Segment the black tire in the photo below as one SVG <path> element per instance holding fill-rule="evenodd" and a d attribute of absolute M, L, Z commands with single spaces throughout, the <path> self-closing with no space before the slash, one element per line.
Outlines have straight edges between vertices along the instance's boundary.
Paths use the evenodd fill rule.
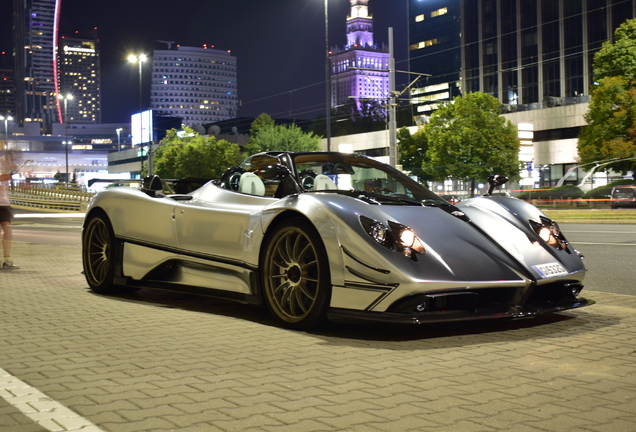
<path fill-rule="evenodd" d="M 116 250 L 116 242 L 111 224 L 106 216 L 102 214 L 97 214 L 87 222 L 82 241 L 82 258 L 85 277 L 91 289 L 96 292 L 102 294 L 110 294 L 115 293 L 117 289 L 114 283 L 114 270 Z"/>
<path fill-rule="evenodd" d="M 309 222 L 295 217 L 286 221 L 277 226 L 265 240 L 265 250 L 261 257 L 261 274 L 264 297 L 269 309 L 275 318 L 285 327 L 298 330 L 307 329 L 325 320 L 331 297 L 331 280 L 327 256 L 323 242 L 316 229 Z"/>

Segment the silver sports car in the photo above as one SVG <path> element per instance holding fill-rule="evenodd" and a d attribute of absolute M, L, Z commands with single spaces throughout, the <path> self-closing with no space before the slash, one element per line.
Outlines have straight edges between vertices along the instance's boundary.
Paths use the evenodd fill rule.
<path fill-rule="evenodd" d="M 224 173 L 221 179 L 204 183 L 185 179 L 172 184 L 155 176 L 146 178 L 140 188 L 111 187 L 96 195 L 87 210 L 83 232 L 83 267 L 89 286 L 98 293 L 110 293 L 123 289 L 147 288 L 164 289 L 220 297 L 253 304 L 266 304 L 275 318 L 288 328 L 303 329 L 323 320 L 416 323 L 532 316 L 585 306 L 593 303 L 579 296 L 585 271 L 580 255 L 567 241 L 556 224 L 535 207 L 523 201 L 503 196 L 483 196 L 452 205 L 403 173 L 387 165 L 361 155 L 330 152 L 297 153 L 271 152 L 256 154 Z M 492 186 L 501 183 L 502 176 L 493 176 Z"/>

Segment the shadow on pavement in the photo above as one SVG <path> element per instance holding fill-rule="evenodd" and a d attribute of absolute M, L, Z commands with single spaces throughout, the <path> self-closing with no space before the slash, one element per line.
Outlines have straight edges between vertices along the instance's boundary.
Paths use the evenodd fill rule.
<path fill-rule="evenodd" d="M 334 346 L 346 345 L 367 346 L 374 349 L 383 348 L 398 350 L 413 350 L 427 348 L 458 347 L 489 342 L 502 342 L 566 337 L 570 334 L 597 330 L 599 326 L 605 327 L 616 325 L 620 318 L 609 316 L 598 316 L 592 312 L 581 315 L 576 310 L 530 318 L 516 319 L 505 319 L 412 325 L 356 324 L 327 323 L 315 330 L 304 332 L 309 336 L 314 337 Z M 114 300 L 144 304 L 157 307 L 174 308 L 234 318 L 273 327 L 279 327 L 265 306 L 247 305 L 221 299 L 180 293 L 147 289 L 142 289 L 134 293 L 108 296 L 103 296 Z M 427 346 L 408 342 L 427 341 Z"/>

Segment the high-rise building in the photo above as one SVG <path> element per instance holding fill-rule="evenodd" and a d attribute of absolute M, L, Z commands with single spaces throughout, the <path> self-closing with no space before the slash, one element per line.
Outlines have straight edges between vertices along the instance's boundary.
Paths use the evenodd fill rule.
<path fill-rule="evenodd" d="M 351 14 L 347 18 L 347 44 L 342 48 L 333 48 L 330 56 L 331 64 L 331 106 L 335 107 L 346 104 L 354 100 L 360 105 L 361 100 L 373 100 L 386 103 L 389 97 L 389 55 L 387 46 L 380 47 L 374 43 L 373 30 L 373 18 L 368 9 L 368 0 L 350 0 L 351 6 Z"/>
<path fill-rule="evenodd" d="M 57 53 L 57 27 L 59 20 L 60 6 L 61 0 L 14 0 L 14 59 L 16 90 L 16 120 L 20 125 L 31 122 L 40 122 L 45 130 L 49 130 L 51 124 L 58 121 L 58 109 L 59 103 L 56 96 L 56 69 L 54 65 Z"/>
<path fill-rule="evenodd" d="M 428 75 L 425 79 L 420 79 L 411 90 L 411 102 L 414 106 L 414 114 L 427 117 L 440 103 L 450 101 L 461 93 L 460 77 L 461 67 L 461 37 L 460 0 L 409 0 L 408 6 L 409 24 L 409 59 L 410 71 Z"/>
<path fill-rule="evenodd" d="M 72 38 L 62 38 L 59 43 L 58 66 L 58 73 L 59 81 L 58 92 L 62 95 L 72 95 L 73 99 L 67 102 L 67 108 L 68 118 L 64 118 L 64 110 L 59 113 L 65 123 L 101 123 L 101 98 L 100 75 L 100 58 L 99 43 L 98 39 Z"/>
<path fill-rule="evenodd" d="M 14 69 L 0 69 L 0 115 L 5 116 L 10 116 L 15 117 L 15 92 Z"/>
<path fill-rule="evenodd" d="M 605 41 L 612 40 L 614 31 L 625 20 L 636 17 L 636 0 L 409 0 L 410 72 L 430 74 L 427 85 L 412 90 L 412 101 L 420 115 L 430 113 L 440 101 L 447 101 L 460 94 L 479 91 L 493 95 L 501 102 L 503 113 L 524 135 L 520 157 L 526 164 L 521 186 L 555 186 L 570 168 L 576 168 L 578 135 L 585 124 L 584 115 L 587 111 L 593 81 L 593 57 Z M 587 174 L 579 167 L 564 183 L 577 185 Z"/>
<path fill-rule="evenodd" d="M 501 101 L 503 111 L 513 123 L 532 130 L 532 140 L 522 140 L 522 153 L 519 158 L 528 166 L 527 177 L 521 183 L 530 186 L 556 186 L 570 168 L 576 168 L 578 135 L 585 124 L 584 114 L 586 113 L 594 80 L 593 67 L 594 56 L 605 41 L 612 41 L 615 29 L 626 20 L 636 16 L 636 0 L 516 0 L 506 1 L 488 0 L 472 1 L 462 0 L 462 92 L 481 91 L 492 95 Z M 581 167 L 566 179 L 566 184 L 578 184 L 587 176 Z M 586 189 L 592 186 L 580 184 Z"/>
<path fill-rule="evenodd" d="M 154 50 L 152 76 L 150 109 L 161 115 L 181 117 L 185 125 L 191 126 L 211 123 L 236 117 L 238 107 L 237 84 L 237 60 L 229 51 L 207 48 L 177 46 L 176 49 Z"/>
<path fill-rule="evenodd" d="M 519 109 L 545 108 L 578 101 L 563 98 L 577 98 L 589 94 L 593 79 L 593 57 L 605 41 L 612 40 L 615 29 L 627 19 L 634 17 L 636 3 L 632 0 L 516 0 L 510 1 L 483 0 L 479 1 L 463 1 L 462 11 L 463 61 L 462 80 L 464 84 L 464 92 L 479 91 L 491 94 L 507 105 L 525 105 Z"/>

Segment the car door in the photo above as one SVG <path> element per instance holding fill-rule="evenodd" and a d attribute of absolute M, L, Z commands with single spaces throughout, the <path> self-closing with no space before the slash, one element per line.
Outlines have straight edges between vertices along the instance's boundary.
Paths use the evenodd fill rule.
<path fill-rule="evenodd" d="M 258 264 L 258 248 L 262 234 L 260 211 L 267 205 L 276 200 L 272 198 L 246 195 L 238 192 L 223 190 L 219 189 L 218 196 L 212 201 L 199 201 L 195 200 L 179 203 L 175 210 L 176 231 L 180 249 L 186 254 L 191 254 L 205 258 L 239 263 Z"/>

